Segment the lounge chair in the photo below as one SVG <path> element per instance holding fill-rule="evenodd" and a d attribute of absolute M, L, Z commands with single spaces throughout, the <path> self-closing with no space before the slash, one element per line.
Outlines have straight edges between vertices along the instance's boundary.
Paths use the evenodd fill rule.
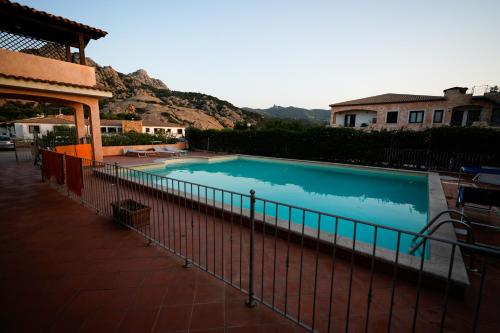
<path fill-rule="evenodd" d="M 178 154 L 174 152 L 165 150 L 165 149 L 161 147 L 155 147 L 157 146 L 153 147 L 153 148 L 156 153 L 165 155 L 170 156 L 177 156 Z"/>
<path fill-rule="evenodd" d="M 127 148 L 123 150 L 123 154 L 127 156 L 132 155 L 134 155 L 138 157 L 142 157 L 155 156 L 159 154 L 155 151 L 144 150 L 128 149 Z"/>
<path fill-rule="evenodd" d="M 457 207 L 463 206 L 467 203 L 491 207 L 500 207 L 500 191 L 498 190 L 460 186 L 459 188 L 457 200 Z"/>
<path fill-rule="evenodd" d="M 176 155 L 179 156 L 183 155 L 187 155 L 188 151 L 186 150 L 181 150 L 173 148 L 165 147 L 155 147 L 155 151 L 163 152 Z"/>
<path fill-rule="evenodd" d="M 500 169 L 493 167 L 468 167 L 464 166 L 460 168 L 458 184 L 458 193 L 456 206 L 464 208 L 467 203 L 475 205 L 486 206 L 490 207 L 486 210 L 491 210 L 492 207 L 500 207 L 500 190 L 498 186 L 500 185 Z M 471 174 L 476 175 L 471 179 L 477 186 L 477 187 L 461 185 L 461 180 L 462 174 Z"/>
<path fill-rule="evenodd" d="M 167 147 L 165 147 L 164 150 L 166 151 L 175 153 L 179 155 L 187 155 L 188 153 L 188 151 L 186 150 L 179 149 Z"/>

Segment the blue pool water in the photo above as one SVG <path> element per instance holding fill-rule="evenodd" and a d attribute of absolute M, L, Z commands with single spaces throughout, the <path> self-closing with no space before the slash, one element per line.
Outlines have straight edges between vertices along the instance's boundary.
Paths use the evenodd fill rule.
<path fill-rule="evenodd" d="M 367 169 L 242 157 L 236 159 L 214 162 L 201 161 L 176 163 L 155 169 L 148 169 L 147 172 L 175 179 L 246 194 L 254 188 L 257 197 L 349 218 L 410 231 L 418 232 L 427 222 L 428 206 L 428 193 L 427 178 L 426 174 L 405 173 Z M 308 212 L 293 208 L 267 203 L 265 209 L 268 222 L 273 223 L 277 213 L 279 219 L 306 226 L 332 233 L 337 229 L 339 235 L 354 238 L 354 223 L 340 218 L 337 225 L 335 218 Z M 240 207 L 249 208 L 249 199 L 210 189 L 193 187 L 180 182 L 162 180 L 158 178 L 153 180 L 186 192 L 194 197 L 206 198 L 227 204 L 233 203 L 234 211 L 238 211 Z M 396 249 L 398 233 L 380 228 L 377 231 L 377 245 L 392 250 Z M 356 228 L 356 239 L 369 243 L 374 243 L 375 227 L 358 224 Z M 411 236 L 403 234 L 400 241 L 400 250 L 407 254 L 410 243 Z M 256 213 L 264 213 L 263 201 L 257 200 Z"/>

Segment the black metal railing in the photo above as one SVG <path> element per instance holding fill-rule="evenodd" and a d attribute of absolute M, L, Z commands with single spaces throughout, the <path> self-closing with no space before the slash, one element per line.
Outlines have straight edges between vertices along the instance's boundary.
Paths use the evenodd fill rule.
<path fill-rule="evenodd" d="M 16 162 L 23 162 L 34 161 L 36 153 L 34 145 L 35 145 L 35 141 L 34 140 L 24 139 L 13 139 L 14 145 L 14 151 Z"/>
<path fill-rule="evenodd" d="M 475 166 L 496 165 L 495 156 L 487 154 L 467 152 L 466 153 L 435 151 L 420 149 L 385 148 L 384 151 L 383 164 L 390 167 L 426 170 L 458 171 L 462 165 L 466 165 Z"/>
<path fill-rule="evenodd" d="M 497 328 L 500 322 L 495 314 L 499 302 L 495 294 L 500 285 L 498 273 L 500 251 L 494 248 L 462 243 L 456 240 L 416 233 L 304 208 L 258 197 L 254 191 L 245 194 L 162 176 L 144 171 L 96 161 L 80 159 L 81 173 L 81 193 L 73 194 L 65 184 L 61 188 L 70 196 L 142 235 L 149 242 L 183 258 L 185 268 L 194 265 L 247 294 L 247 305 L 262 304 L 311 331 L 327 332 L 336 331 L 443 331 L 448 330 L 474 332 Z M 425 244 L 415 256 L 408 253 L 413 237 L 421 238 Z"/>

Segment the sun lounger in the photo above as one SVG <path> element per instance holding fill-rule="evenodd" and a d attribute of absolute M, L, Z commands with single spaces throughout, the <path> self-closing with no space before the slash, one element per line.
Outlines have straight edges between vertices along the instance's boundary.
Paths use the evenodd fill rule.
<path fill-rule="evenodd" d="M 462 186 L 460 185 L 457 200 L 457 206 L 463 206 L 468 203 L 485 206 L 492 207 L 500 207 L 500 191 L 498 190 L 478 188 Z"/>
<path fill-rule="evenodd" d="M 134 155 L 138 157 L 143 157 L 154 156 L 158 155 L 158 153 L 154 151 L 144 150 L 126 149 L 125 148 L 123 152 L 125 156 Z"/>
<path fill-rule="evenodd" d="M 170 156 L 174 156 L 178 155 L 177 153 L 170 151 L 168 151 L 161 147 L 153 147 L 153 148 L 156 153 L 165 155 Z"/>
<path fill-rule="evenodd" d="M 182 150 L 174 148 L 166 147 L 165 146 L 164 150 L 169 152 L 173 152 L 180 155 L 187 155 L 188 151 L 186 150 Z"/>
<path fill-rule="evenodd" d="M 155 151 L 162 152 L 179 156 L 184 155 L 185 155 L 189 152 L 186 150 L 181 150 L 173 148 L 165 147 L 155 147 Z"/>

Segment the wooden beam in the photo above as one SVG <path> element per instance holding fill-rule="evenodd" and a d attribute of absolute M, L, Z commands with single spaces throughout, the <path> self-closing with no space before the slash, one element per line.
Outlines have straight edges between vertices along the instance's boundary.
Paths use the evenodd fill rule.
<path fill-rule="evenodd" d="M 86 65 L 85 52 L 85 47 L 84 38 L 82 34 L 79 34 L 79 52 L 80 64 L 82 65 Z"/>
<path fill-rule="evenodd" d="M 66 60 L 67 62 L 71 62 L 72 61 L 71 56 L 71 50 L 69 45 L 66 45 L 65 50 L 66 48 Z"/>

